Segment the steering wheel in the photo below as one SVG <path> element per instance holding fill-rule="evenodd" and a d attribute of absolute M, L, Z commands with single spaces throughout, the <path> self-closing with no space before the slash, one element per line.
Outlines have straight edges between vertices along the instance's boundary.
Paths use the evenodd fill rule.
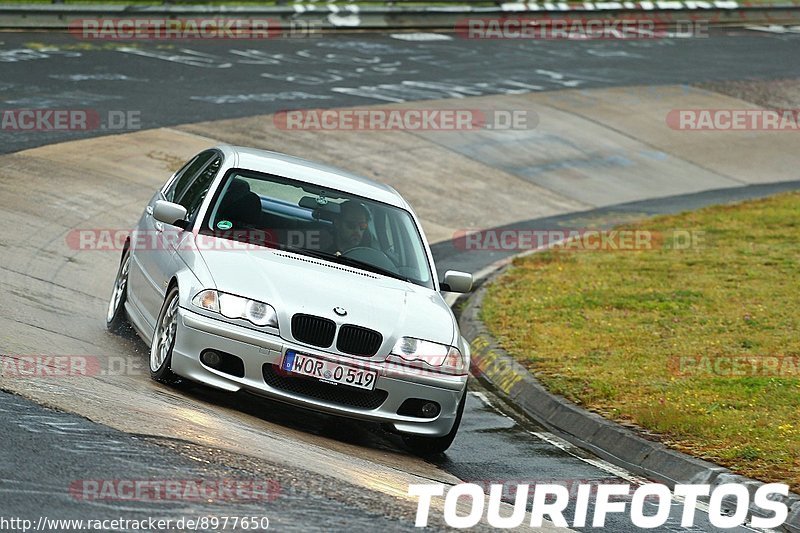
<path fill-rule="evenodd" d="M 350 249 L 343 253 L 343 256 L 370 264 L 375 266 L 395 273 L 399 273 L 397 266 L 387 254 L 380 250 L 363 246 L 359 246 Z"/>

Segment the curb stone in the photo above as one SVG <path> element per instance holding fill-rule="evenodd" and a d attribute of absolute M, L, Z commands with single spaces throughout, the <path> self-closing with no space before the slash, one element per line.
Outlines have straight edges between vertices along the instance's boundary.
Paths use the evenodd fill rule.
<path fill-rule="evenodd" d="M 471 370 L 474 376 L 490 385 L 503 398 L 519 408 L 528 416 L 548 430 L 573 444 L 638 475 L 663 483 L 672 488 L 677 484 L 708 484 L 716 486 L 726 483 L 745 484 L 751 496 L 765 483 L 735 474 L 726 468 L 668 448 L 664 444 L 645 439 L 616 423 L 608 420 L 547 391 L 537 379 L 507 353 L 491 335 L 479 317 L 479 310 L 486 293 L 486 282 L 472 294 L 458 317 L 462 334 L 470 343 L 472 353 Z M 788 517 L 779 530 L 794 533 L 800 533 L 800 496 L 790 492 L 788 496 L 776 498 L 784 502 L 789 510 Z M 766 516 L 760 508 L 751 506 L 751 515 Z M 488 280 L 494 279 L 507 270 L 507 265 L 490 276 Z"/>

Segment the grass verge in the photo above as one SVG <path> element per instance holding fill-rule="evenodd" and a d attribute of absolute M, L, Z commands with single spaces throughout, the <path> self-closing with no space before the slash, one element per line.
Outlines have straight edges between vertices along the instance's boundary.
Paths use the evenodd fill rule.
<path fill-rule="evenodd" d="M 509 271 L 490 286 L 480 316 L 505 349 L 530 370 L 549 390 L 616 421 L 633 424 L 659 435 L 660 440 L 677 449 L 731 468 L 735 472 L 765 481 L 788 483 L 794 492 L 800 492 L 800 314 L 800 193 L 788 193 L 765 199 L 658 218 L 625 228 L 652 232 L 654 249 L 616 252 L 555 250 L 516 259 Z M 695 236 L 694 245 L 686 247 L 685 232 Z"/>

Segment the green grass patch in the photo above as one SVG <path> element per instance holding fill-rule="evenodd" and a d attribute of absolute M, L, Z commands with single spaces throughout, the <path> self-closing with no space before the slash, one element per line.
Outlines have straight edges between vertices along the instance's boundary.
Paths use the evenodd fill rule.
<path fill-rule="evenodd" d="M 625 251 L 548 251 L 515 260 L 509 271 L 490 286 L 480 314 L 489 329 L 516 359 L 527 366 L 550 390 L 616 421 L 631 422 L 658 434 L 669 446 L 724 465 L 739 473 L 766 481 L 788 483 L 794 492 L 800 492 L 800 369 L 791 364 L 800 360 L 800 233 L 800 193 L 788 193 L 765 199 L 652 219 L 627 229 L 651 230 L 669 236 L 674 230 L 696 232 L 701 238 L 697 246 L 676 250 L 668 237 L 651 250 Z"/>

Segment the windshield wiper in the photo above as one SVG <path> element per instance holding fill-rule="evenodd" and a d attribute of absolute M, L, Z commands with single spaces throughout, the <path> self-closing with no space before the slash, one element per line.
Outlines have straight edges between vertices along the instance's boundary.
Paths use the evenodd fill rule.
<path fill-rule="evenodd" d="M 408 282 L 412 282 L 412 280 L 403 276 L 396 272 L 376 266 L 376 265 L 341 255 L 342 256 L 335 256 L 337 260 L 348 265 L 367 270 L 390 277 L 391 277 Z"/>
<path fill-rule="evenodd" d="M 413 283 L 412 280 L 397 273 L 366 262 L 347 257 L 340 254 L 339 255 L 332 253 L 304 248 L 290 247 L 288 246 L 284 249 L 297 253 L 307 255 L 358 268 L 408 282 Z"/>

